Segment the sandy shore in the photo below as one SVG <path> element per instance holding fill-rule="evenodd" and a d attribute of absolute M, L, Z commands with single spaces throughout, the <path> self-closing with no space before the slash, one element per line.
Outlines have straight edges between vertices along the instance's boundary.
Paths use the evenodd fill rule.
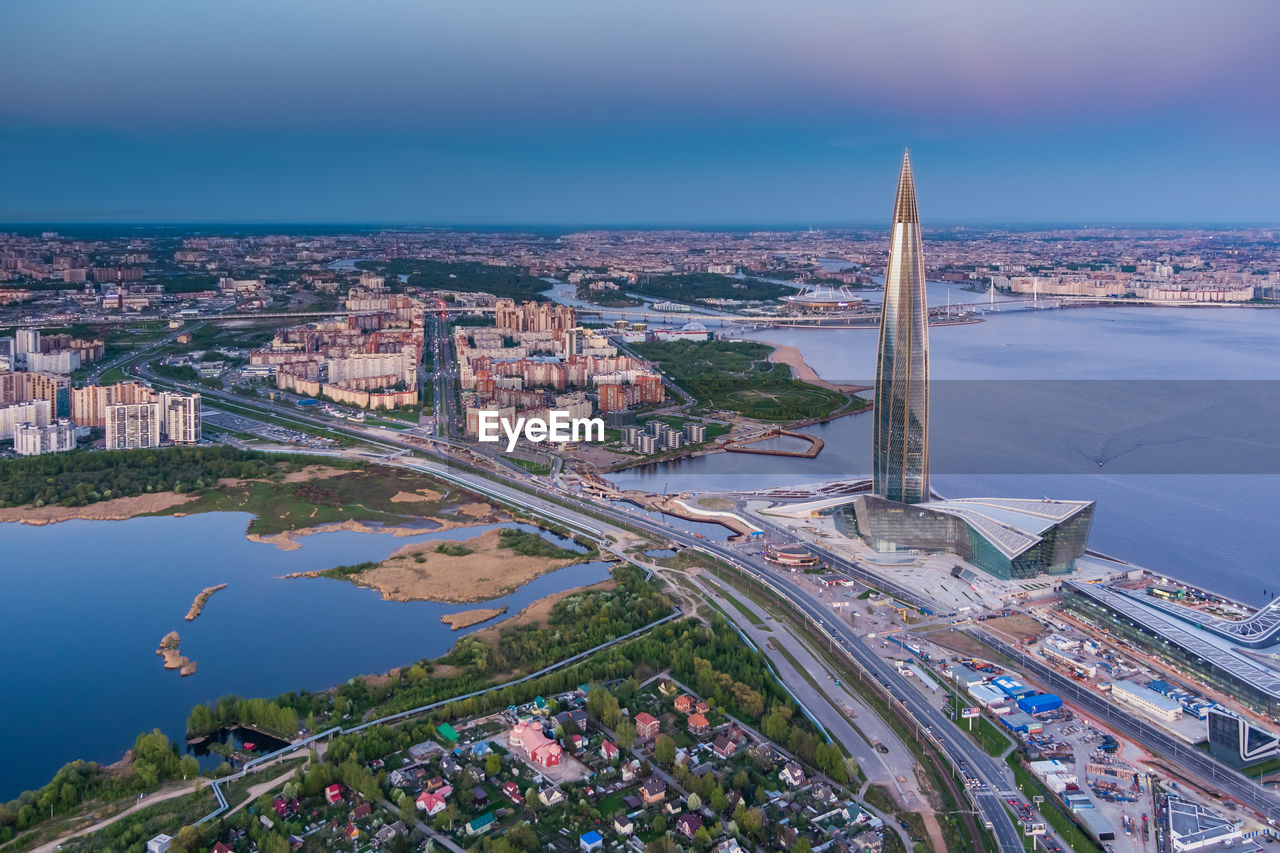
<path fill-rule="evenodd" d="M 520 555 L 499 547 L 500 530 L 490 530 L 476 537 L 456 542 L 470 552 L 462 556 L 449 556 L 436 550 L 445 540 L 436 540 L 402 546 L 380 565 L 347 578 L 358 585 L 378 589 L 384 600 L 405 601 L 423 600 L 461 603 L 486 600 L 507 594 L 541 575 L 578 562 L 579 558 L 558 560 Z M 323 571 L 293 573 L 284 577 L 290 578 L 323 576 Z"/>
<path fill-rule="evenodd" d="M 136 516 L 166 511 L 195 499 L 192 495 L 181 495 L 171 492 L 164 492 L 128 497 L 116 498 L 91 504 L 83 507 L 65 507 L 55 506 L 35 507 L 27 506 L 0 509 L 0 522 L 17 522 L 34 525 L 42 525 L 71 520 L 124 520 Z"/>
<path fill-rule="evenodd" d="M 469 610 L 451 614 L 446 614 L 441 617 L 441 622 L 450 626 L 451 630 L 458 630 L 473 626 L 489 620 L 506 613 L 507 608 L 486 608 Z"/>
<path fill-rule="evenodd" d="M 769 356 L 769 362 L 785 364 L 791 367 L 794 377 L 799 380 L 815 386 L 844 393 L 852 393 L 871 389 L 873 386 L 833 383 L 823 379 L 816 372 L 804 359 L 802 354 L 796 347 L 789 345 L 781 345 L 765 342 L 775 350 Z"/>

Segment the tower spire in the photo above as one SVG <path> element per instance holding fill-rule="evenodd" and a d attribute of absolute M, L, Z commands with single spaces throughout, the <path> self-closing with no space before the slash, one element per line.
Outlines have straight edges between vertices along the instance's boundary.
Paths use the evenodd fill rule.
<path fill-rule="evenodd" d="M 904 150 L 892 222 L 919 224 L 919 218 L 914 180 L 911 165 L 909 150 Z"/>

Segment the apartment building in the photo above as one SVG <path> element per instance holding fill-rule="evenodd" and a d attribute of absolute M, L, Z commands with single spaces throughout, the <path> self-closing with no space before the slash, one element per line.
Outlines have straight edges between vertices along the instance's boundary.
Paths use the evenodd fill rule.
<path fill-rule="evenodd" d="M 14 452 L 21 456 L 33 456 L 74 450 L 76 446 L 76 426 L 70 419 L 62 418 L 42 426 L 32 423 L 24 423 L 16 425 L 13 432 Z"/>
<path fill-rule="evenodd" d="M 105 445 L 108 450 L 131 449 L 158 447 L 161 441 L 163 413 L 164 409 L 160 401 L 154 402 L 113 404 L 106 407 L 106 440 Z"/>

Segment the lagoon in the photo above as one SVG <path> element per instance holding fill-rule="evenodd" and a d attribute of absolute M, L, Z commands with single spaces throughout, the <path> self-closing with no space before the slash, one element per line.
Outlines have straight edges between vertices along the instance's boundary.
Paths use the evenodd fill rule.
<path fill-rule="evenodd" d="M 298 537 L 299 550 L 287 551 L 245 538 L 250 516 L 240 513 L 212 513 L 178 517 L 145 517 L 122 521 L 69 521 L 46 526 L 0 524 L 1 577 L 4 593 L 0 598 L 0 680 L 5 685 L 0 703 L 7 724 L 0 732 L 0 801 L 45 783 L 62 764 L 80 758 L 108 763 L 120 758 L 139 732 L 157 727 L 181 743 L 190 708 L 228 693 L 267 698 L 295 689 L 322 690 L 361 674 L 380 672 L 445 653 L 466 630 L 455 632 L 439 621 L 443 614 L 483 607 L 507 607 L 509 616 L 544 596 L 606 579 L 610 566 L 601 562 L 583 563 L 543 575 L 512 593 L 483 603 L 388 602 L 376 591 L 332 579 L 281 579 L 284 574 L 382 559 L 404 544 L 435 539 L 466 539 L 493 528 L 525 525 L 485 525 L 413 536 L 337 531 Z M 180 632 L 182 653 L 198 663 L 198 673 L 185 679 L 164 668 L 154 649 L 171 629 Z M 229 584 L 212 596 L 196 621 L 183 621 L 193 598 L 204 587 Z"/>

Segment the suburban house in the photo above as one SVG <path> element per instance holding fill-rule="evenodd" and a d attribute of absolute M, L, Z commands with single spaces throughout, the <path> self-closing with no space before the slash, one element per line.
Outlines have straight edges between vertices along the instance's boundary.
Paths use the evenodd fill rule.
<path fill-rule="evenodd" d="M 684 714 L 689 714 L 693 709 L 695 701 L 694 697 L 688 694 L 683 694 L 674 699 L 674 706 L 677 711 Z"/>
<path fill-rule="evenodd" d="M 329 786 L 325 790 L 324 795 L 326 803 L 330 805 L 334 805 L 343 800 L 341 785 L 335 783 Z"/>
<path fill-rule="evenodd" d="M 788 785 L 792 787 L 796 787 L 803 784 L 806 780 L 806 776 L 801 768 L 797 763 L 788 761 L 779 775 L 781 780 Z"/>
<path fill-rule="evenodd" d="M 666 787 L 663 781 L 655 776 L 651 776 L 642 783 L 640 790 L 642 802 L 646 805 L 651 805 L 662 802 L 665 797 L 665 791 Z"/>
<path fill-rule="evenodd" d="M 472 837 L 480 835 L 492 829 L 496 821 L 496 817 L 493 812 L 489 812 L 468 822 L 465 826 L 465 830 L 467 835 Z"/>
<path fill-rule="evenodd" d="M 445 810 L 447 804 L 444 797 L 436 793 L 424 791 L 417 796 L 416 803 L 417 808 L 425 812 L 427 816 L 434 816 Z"/>
<path fill-rule="evenodd" d="M 630 818 L 624 814 L 620 814 L 613 819 L 613 828 L 616 833 L 623 836 L 631 836 L 634 831 L 634 825 Z"/>
<path fill-rule="evenodd" d="M 603 846 L 603 838 L 599 832 L 593 830 L 580 835 L 580 850 L 584 853 L 588 853 L 588 851 L 600 850 Z"/>
<path fill-rule="evenodd" d="M 619 748 L 609 740 L 602 741 L 600 749 L 601 756 L 607 761 L 611 761 L 617 758 L 619 754 Z"/>
<path fill-rule="evenodd" d="M 620 774 L 622 782 L 626 783 L 631 781 L 639 775 L 640 769 L 640 761 L 633 759 L 621 766 Z"/>
<path fill-rule="evenodd" d="M 519 787 L 514 781 L 507 781 L 502 786 L 502 794 L 513 803 L 519 805 L 524 804 L 524 797 L 521 795 Z"/>
<path fill-rule="evenodd" d="M 634 721 L 636 727 L 637 737 L 643 740 L 651 740 L 655 738 L 659 732 L 659 720 L 647 712 L 642 712 L 636 716 Z"/>
<path fill-rule="evenodd" d="M 545 736 L 540 725 L 520 722 L 508 733 L 508 742 L 512 749 L 530 762 L 543 767 L 549 767 L 559 765 L 563 749 L 552 739 Z"/>
<path fill-rule="evenodd" d="M 737 744 L 726 735 L 722 734 L 714 739 L 712 746 L 713 752 L 722 759 L 727 759 L 733 756 L 737 748 Z"/>
<path fill-rule="evenodd" d="M 443 723 L 438 726 L 436 731 L 442 738 L 451 743 L 458 741 L 459 736 L 455 729 L 448 723 Z"/>
<path fill-rule="evenodd" d="M 676 820 L 676 830 L 688 838 L 693 836 L 702 825 L 702 819 L 697 813 L 686 813 Z"/>
<path fill-rule="evenodd" d="M 689 716 L 687 721 L 689 731 L 694 734 L 705 734 L 709 729 L 709 722 L 703 714 L 699 713 L 694 713 Z"/>
<path fill-rule="evenodd" d="M 540 791 L 538 797 L 543 806 L 550 807 L 561 803 L 565 801 L 565 795 L 558 788 L 550 787 Z"/>
<path fill-rule="evenodd" d="M 146 853 L 167 853 L 172 842 L 172 838 L 165 834 L 160 834 L 147 842 Z"/>

